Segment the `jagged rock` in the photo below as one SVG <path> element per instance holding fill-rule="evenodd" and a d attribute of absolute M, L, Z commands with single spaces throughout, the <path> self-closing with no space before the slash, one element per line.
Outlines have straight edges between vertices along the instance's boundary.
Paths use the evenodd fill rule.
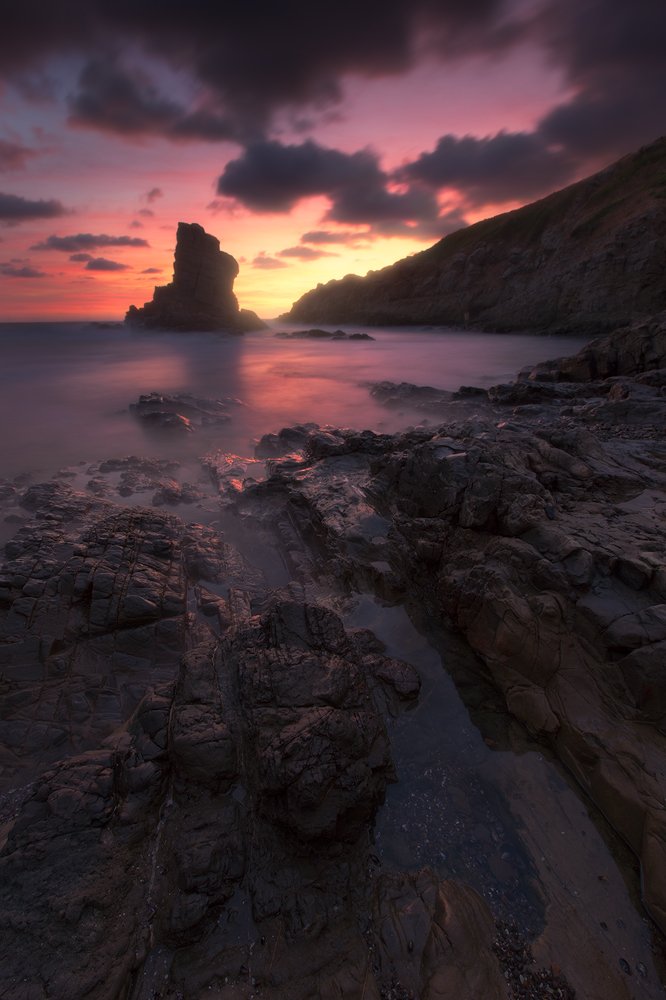
<path fill-rule="evenodd" d="M 356 909 L 367 894 L 368 830 L 393 769 L 383 717 L 383 691 L 391 693 L 393 707 L 415 698 L 420 683 L 413 669 L 388 657 L 362 632 L 348 634 L 333 611 L 305 603 L 298 591 L 274 596 L 253 617 L 251 601 L 267 592 L 260 580 L 212 527 L 189 525 L 154 510 L 124 509 L 57 482 L 28 486 L 20 500 L 32 518 L 6 547 L 7 561 L 0 581 L 2 752 L 0 778 L 0 989 L 25 997 L 114 998 L 136 987 L 148 995 L 204 997 L 219 980 L 243 981 L 242 964 L 251 962 L 272 997 L 293 1000 L 365 979 L 371 965 L 367 945 L 356 926 Z M 272 942 L 260 962 L 246 936 L 241 944 L 231 901 L 246 878 L 255 922 Z M 133 458 L 103 462 L 105 473 L 162 473 L 165 468 Z M 189 586 L 201 612 L 209 599 L 217 601 L 218 622 L 205 626 L 184 611 Z M 229 587 L 226 597 L 207 594 L 200 580 Z"/>
<path fill-rule="evenodd" d="M 393 777 L 386 734 L 373 702 L 367 680 L 357 665 L 352 647 L 337 616 L 323 609 L 286 602 L 270 609 L 263 619 L 237 634 L 222 652 L 225 661 L 238 673 L 241 703 L 248 727 L 262 811 L 306 840 L 327 839 L 355 841 L 383 798 L 386 781 Z"/>
<path fill-rule="evenodd" d="M 156 392 L 140 395 L 138 402 L 130 404 L 130 410 L 144 425 L 153 429 L 179 433 L 191 433 L 198 428 L 213 427 L 223 425 L 232 419 L 227 409 L 231 405 L 239 405 L 240 401 L 236 399 L 202 399 L 186 393 L 168 395 Z"/>
<path fill-rule="evenodd" d="M 200 224 L 179 222 L 178 226 L 173 279 L 169 285 L 156 287 L 152 301 L 139 308 L 130 305 L 125 322 L 137 326 L 181 330 L 225 330 L 238 333 L 247 330 L 263 328 L 265 324 L 252 311 L 239 309 L 236 297 L 233 292 L 233 283 L 239 271 L 237 261 L 229 254 L 219 250 L 219 240 L 204 231 Z"/>
<path fill-rule="evenodd" d="M 452 393 L 429 386 L 419 386 L 408 383 L 395 383 L 387 381 L 373 383 L 370 390 L 370 395 L 384 405 L 391 407 L 407 406 L 412 409 L 431 411 L 441 409 L 442 404 L 448 404 L 453 397 Z"/>
<path fill-rule="evenodd" d="M 598 338 L 587 345 L 576 355 L 543 363 L 520 373 L 519 378 L 544 381 L 565 382 L 588 382 L 622 375 L 629 376 L 641 375 L 641 383 L 654 382 L 659 386 L 663 385 L 663 376 L 658 375 L 659 370 L 666 369 L 666 312 L 648 321 L 632 325 L 624 329 L 614 331 L 611 335 Z"/>
<path fill-rule="evenodd" d="M 517 934 L 496 927 L 487 905 L 474 891 L 428 870 L 392 872 L 371 846 L 376 810 L 394 773 L 388 736 L 411 720 L 391 718 L 415 701 L 421 684 L 414 668 L 391 657 L 368 629 L 343 625 L 353 590 L 412 607 L 436 630 L 454 623 L 474 653 L 468 668 L 493 681 L 513 717 L 550 747 L 641 859 L 645 901 L 659 926 L 666 927 L 665 733 L 666 549 L 661 528 L 666 500 L 666 456 L 641 407 L 659 400 L 661 379 L 621 376 L 591 384 L 565 400 L 545 392 L 539 410 L 515 410 L 509 392 L 474 401 L 475 415 L 457 420 L 456 400 L 441 403 L 448 422 L 395 435 L 305 426 L 284 430 L 265 444 L 275 453 L 298 444 L 299 464 L 274 460 L 266 480 L 237 491 L 224 516 L 239 515 L 241 542 L 279 555 L 280 569 L 303 584 L 272 584 L 221 536 L 215 525 L 187 524 L 161 511 L 122 508 L 58 481 L 15 485 L 9 495 L 30 518 L 6 545 L 0 594 L 0 992 L 28 1000 L 145 997 L 239 1000 L 255 992 L 273 1000 L 511 995 L 527 991 L 572 998 L 557 969 L 558 948 L 569 962 L 573 934 L 590 962 L 578 993 L 600 998 L 630 995 L 611 937 L 599 947 L 598 915 L 616 915 L 614 896 L 595 896 L 594 934 L 584 926 L 564 873 L 556 871 L 561 897 L 545 898 L 569 923 L 568 933 L 535 943 L 536 964 Z M 130 457 L 88 468 L 87 475 L 130 477 L 126 482 L 176 496 L 170 464 Z M 484 860 L 506 889 L 491 905 L 514 906 L 506 831 L 481 827 L 480 844 L 494 842 Z M 254 466 L 212 455 L 208 468 L 220 486 Z M 647 997 L 658 996 L 657 976 L 630 955 Z M 447 811 L 470 808 L 446 777 Z M 611 413 L 584 420 L 587 406 L 617 406 Z"/>
<path fill-rule="evenodd" d="M 511 387 L 490 395 L 479 416 L 457 422 L 454 416 L 442 427 L 386 436 L 331 429 L 312 431 L 304 445 L 304 463 L 250 490 L 239 504 L 240 515 L 278 536 L 293 573 L 306 580 L 332 576 L 340 585 L 372 589 L 379 597 L 414 601 L 431 620 L 456 624 L 502 693 L 509 712 L 550 745 L 636 853 L 651 879 L 643 895 L 655 919 L 666 926 L 666 871 L 661 806 L 666 759 L 666 689 L 662 674 L 666 548 L 662 524 L 666 503 L 666 473 L 660 376 L 637 380 L 625 375 L 588 383 L 564 383 L 562 399 L 556 383 L 538 383 L 542 404 L 536 411 L 520 404 L 512 419 L 502 419 L 502 411 L 515 402 Z M 650 328 L 636 331 L 636 355 L 662 366 Z"/>

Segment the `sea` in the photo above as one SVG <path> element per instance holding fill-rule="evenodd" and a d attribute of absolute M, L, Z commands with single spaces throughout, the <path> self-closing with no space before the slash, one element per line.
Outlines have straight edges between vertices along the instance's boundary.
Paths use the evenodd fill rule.
<path fill-rule="evenodd" d="M 373 340 L 285 339 L 274 335 L 286 327 L 277 322 L 264 331 L 237 336 L 197 333 L 144 332 L 110 324 L 58 323 L 0 324 L 0 403 L 4 432 L 0 437 L 0 476 L 8 480 L 24 472 L 47 476 L 72 464 L 135 455 L 186 459 L 212 447 L 249 457 L 259 436 L 304 421 L 392 433 L 424 418 L 406 410 L 390 411 L 371 398 L 369 384 L 380 381 L 406 382 L 451 390 L 463 385 L 488 386 L 511 379 L 526 365 L 576 352 L 585 342 L 579 338 L 415 328 L 345 328 L 349 332 L 367 332 Z M 141 395 L 152 392 L 189 393 L 205 398 L 234 398 L 230 424 L 211 433 L 171 440 L 148 433 L 128 409 Z"/>

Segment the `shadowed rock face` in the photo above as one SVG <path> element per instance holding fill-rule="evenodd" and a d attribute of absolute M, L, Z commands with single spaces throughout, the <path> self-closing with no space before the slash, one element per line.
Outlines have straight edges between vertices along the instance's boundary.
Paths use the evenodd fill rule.
<path fill-rule="evenodd" d="M 517 210 L 488 219 L 448 235 L 432 247 L 364 277 L 352 275 L 317 286 L 295 302 L 287 316 L 291 321 L 312 324 L 443 324 L 501 331 L 524 329 L 601 333 L 666 309 L 666 291 L 663 280 L 666 257 L 666 203 L 664 199 L 666 139 L 662 138 L 593 176 Z"/>
<path fill-rule="evenodd" d="M 169 285 L 156 287 L 152 301 L 139 308 L 131 305 L 126 316 L 126 322 L 139 326 L 191 330 L 209 330 L 228 329 L 238 332 L 264 327 L 262 321 L 251 311 L 239 309 L 237 299 L 233 292 L 233 284 L 239 270 L 235 257 L 219 249 L 219 240 L 209 234 L 198 224 L 180 222 L 178 226 L 173 280 Z"/>

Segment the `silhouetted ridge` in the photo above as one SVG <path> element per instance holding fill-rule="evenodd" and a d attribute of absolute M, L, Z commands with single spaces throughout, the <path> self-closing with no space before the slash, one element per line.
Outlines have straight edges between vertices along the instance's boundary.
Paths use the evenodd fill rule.
<path fill-rule="evenodd" d="M 591 177 L 519 209 L 482 221 L 445 237 L 434 246 L 363 278 L 353 275 L 321 285 L 302 296 L 287 315 L 289 320 L 308 323 L 425 324 L 463 325 L 494 330 L 602 331 L 666 309 L 666 138 L 661 138 Z"/>

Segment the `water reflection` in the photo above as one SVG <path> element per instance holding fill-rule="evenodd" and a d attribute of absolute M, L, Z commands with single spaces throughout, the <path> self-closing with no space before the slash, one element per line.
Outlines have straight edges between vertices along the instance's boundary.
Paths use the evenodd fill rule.
<path fill-rule="evenodd" d="M 193 456 L 213 446 L 241 454 L 250 454 L 254 437 L 303 420 L 392 431 L 421 418 L 409 413 L 386 412 L 370 395 L 365 383 L 378 380 L 405 381 L 453 389 L 464 383 L 486 385 L 512 377 L 522 365 L 578 349 L 582 340 L 415 330 L 372 330 L 373 341 L 284 340 L 269 331 L 237 337 L 196 334 L 142 333 L 121 328 L 103 329 L 81 324 L 6 324 L 0 327 L 0 380 L 5 427 L 13 427 L 0 443 L 0 475 L 14 475 L 29 468 L 47 472 L 75 462 L 132 454 Z M 152 391 L 188 392 L 207 397 L 238 396 L 248 405 L 234 413 L 232 423 L 221 431 L 185 443 L 148 440 L 127 409 L 140 394 Z"/>

